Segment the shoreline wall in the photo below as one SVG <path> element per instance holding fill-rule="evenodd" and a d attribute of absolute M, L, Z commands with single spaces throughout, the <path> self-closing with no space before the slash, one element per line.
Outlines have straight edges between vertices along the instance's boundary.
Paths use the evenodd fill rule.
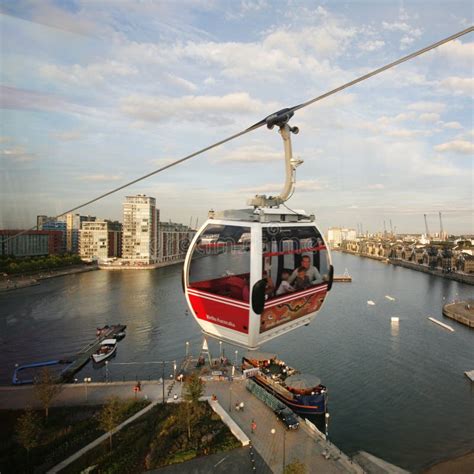
<path fill-rule="evenodd" d="M 408 262 L 403 260 L 358 253 L 359 252 L 350 251 L 343 249 L 330 249 L 333 251 L 335 250 L 340 252 L 380 261 L 384 263 L 389 263 L 393 265 L 399 266 L 413 270 L 456 281 L 465 284 L 474 285 L 474 275 L 454 272 L 448 273 L 443 272 L 437 269 L 431 269 L 423 265 L 417 264 L 412 262 Z"/>

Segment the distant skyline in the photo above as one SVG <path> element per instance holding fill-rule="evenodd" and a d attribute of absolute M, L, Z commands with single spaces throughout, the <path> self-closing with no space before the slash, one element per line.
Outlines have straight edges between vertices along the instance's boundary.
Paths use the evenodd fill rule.
<path fill-rule="evenodd" d="M 21 0 L 0 5 L 1 36 L 0 228 L 25 228 L 35 226 L 37 214 L 56 215 L 99 194 L 249 126 L 277 109 L 294 105 L 473 24 L 472 1 L 419 2 L 360 2 L 250 1 L 184 0 L 176 2 L 34 1 Z M 323 231 L 332 226 L 363 227 L 373 233 L 391 220 L 399 233 L 424 232 L 423 214 L 427 214 L 431 232 L 437 232 L 439 210 L 447 233 L 474 233 L 473 156 L 474 37 L 473 33 L 298 113 L 290 122 L 301 130 L 293 139 L 294 155 L 306 161 L 297 171 L 297 188 L 287 206 L 315 213 Z M 283 152 L 279 133 L 264 128 L 76 212 L 120 220 L 124 196 L 143 193 L 156 198 L 163 220 L 203 222 L 209 209 L 245 208 L 247 199 L 255 193 L 278 193 L 283 183 Z"/>

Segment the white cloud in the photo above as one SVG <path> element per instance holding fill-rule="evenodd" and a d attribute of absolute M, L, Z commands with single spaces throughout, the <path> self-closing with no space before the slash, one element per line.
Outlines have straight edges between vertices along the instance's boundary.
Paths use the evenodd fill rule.
<path fill-rule="evenodd" d="M 424 122 L 434 123 L 438 121 L 440 119 L 440 115 L 437 113 L 430 112 L 432 113 L 426 112 L 428 113 L 423 113 L 419 115 L 418 119 Z"/>
<path fill-rule="evenodd" d="M 229 152 L 225 152 L 219 151 L 214 154 L 220 157 L 215 161 L 222 162 L 242 162 L 246 163 L 259 162 L 265 162 L 279 160 L 283 160 L 283 151 L 277 151 L 270 147 L 262 144 L 257 144 L 255 145 L 244 146 Z"/>
<path fill-rule="evenodd" d="M 78 180 L 85 181 L 101 182 L 112 181 L 116 181 L 122 179 L 122 176 L 118 175 L 99 174 L 95 174 L 93 175 L 83 175 L 77 178 L 80 179 Z"/>
<path fill-rule="evenodd" d="M 434 149 L 439 152 L 451 152 L 461 154 L 469 154 L 474 155 L 474 143 L 466 140 L 454 140 L 452 141 L 441 144 L 435 146 Z"/>
<path fill-rule="evenodd" d="M 36 159 L 36 155 L 28 152 L 23 146 L 12 146 L 14 147 L 5 148 L 0 151 L 0 156 L 6 159 L 18 162 L 24 162 L 31 161 Z"/>
<path fill-rule="evenodd" d="M 71 141 L 78 140 L 82 138 L 82 133 L 76 130 L 72 130 L 70 131 L 56 132 L 52 134 L 53 137 L 58 139 L 62 141 Z"/>
<path fill-rule="evenodd" d="M 454 40 L 443 45 L 436 50 L 436 54 L 440 57 L 444 59 L 452 59 L 464 62 L 471 65 L 474 60 L 474 42 L 468 43 L 464 43 L 458 40 Z"/>
<path fill-rule="evenodd" d="M 139 70 L 128 64 L 111 60 L 101 63 L 95 63 L 84 66 L 77 64 L 70 66 L 60 66 L 53 64 L 44 65 L 40 67 L 40 74 L 44 77 L 60 83 L 65 82 L 70 84 L 82 86 L 103 83 L 109 77 L 137 75 Z"/>
<path fill-rule="evenodd" d="M 382 40 L 370 40 L 363 43 L 359 44 L 359 48 L 365 51 L 372 52 L 372 51 L 376 51 L 380 49 L 384 46 L 385 46 L 385 42 Z"/>
<path fill-rule="evenodd" d="M 455 121 L 450 121 L 452 122 L 445 122 L 441 125 L 445 128 L 452 129 L 461 129 L 463 128 L 461 124 L 459 122 Z"/>
<path fill-rule="evenodd" d="M 218 96 L 186 96 L 180 97 L 133 95 L 127 97 L 121 100 L 121 109 L 123 113 L 140 120 L 157 122 L 177 116 L 184 120 L 202 120 L 213 121 L 220 117 L 220 123 L 222 123 L 222 114 L 234 114 L 257 113 L 261 114 L 265 110 L 271 110 L 275 108 L 274 103 L 272 106 L 266 105 L 259 100 L 251 98 L 248 93 L 242 92 Z"/>
<path fill-rule="evenodd" d="M 381 190 L 385 188 L 385 186 L 384 185 L 380 183 L 375 183 L 377 184 L 371 184 L 367 186 L 368 189 L 375 190 Z"/>
<path fill-rule="evenodd" d="M 198 89 L 196 85 L 192 82 L 180 77 L 170 74 L 167 75 L 168 80 L 171 84 L 175 85 L 189 92 L 194 92 Z"/>
<path fill-rule="evenodd" d="M 406 35 L 402 37 L 400 41 L 400 49 L 403 50 L 407 48 L 413 43 L 415 38 L 407 35 Z"/>
<path fill-rule="evenodd" d="M 474 95 L 474 78 L 470 77 L 454 77 L 454 76 L 443 80 L 440 82 L 440 86 L 447 91 L 451 92 L 455 95 Z"/>
<path fill-rule="evenodd" d="M 444 111 L 446 107 L 446 104 L 439 102 L 422 101 L 418 102 L 412 103 L 407 106 L 408 110 L 413 110 L 421 112 L 427 112 L 440 113 Z"/>

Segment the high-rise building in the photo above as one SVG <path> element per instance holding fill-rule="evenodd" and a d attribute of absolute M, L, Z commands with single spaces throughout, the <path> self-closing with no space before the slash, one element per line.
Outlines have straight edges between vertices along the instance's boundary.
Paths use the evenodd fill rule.
<path fill-rule="evenodd" d="M 62 253 L 63 243 L 63 232 L 56 230 L 28 231 L 8 229 L 10 230 L 0 230 L 0 255 L 12 255 L 16 257 L 31 257 L 58 254 Z M 15 237 L 18 233 L 23 234 Z"/>
<path fill-rule="evenodd" d="M 120 256 L 121 246 L 121 224 L 118 222 L 111 222 L 107 220 L 97 220 L 93 221 L 86 221 L 82 223 L 82 227 L 79 231 L 79 254 L 84 261 L 97 261 L 101 262 L 111 258 Z"/>
<path fill-rule="evenodd" d="M 78 214 L 68 213 L 58 218 L 58 220 L 66 223 L 66 251 L 70 253 L 77 254 L 79 251 L 79 233 L 81 226 L 83 222 L 92 222 L 96 220 L 96 217 L 92 216 L 82 216 Z"/>
<path fill-rule="evenodd" d="M 351 241 L 356 240 L 357 234 L 355 230 L 346 228 L 332 227 L 328 229 L 328 243 L 331 248 L 341 247 L 342 241 L 346 240 Z"/>
<path fill-rule="evenodd" d="M 182 224 L 174 223 L 159 222 L 158 227 L 158 261 L 161 263 L 184 260 L 188 246 L 194 235 L 195 231 L 191 230 L 189 227 Z"/>
<path fill-rule="evenodd" d="M 159 215 L 156 209 L 156 199 L 142 194 L 134 196 L 127 196 L 126 200 L 123 204 L 123 225 L 122 248 L 122 259 L 130 261 L 131 264 L 151 264 L 156 262 L 157 258 L 157 224 Z"/>

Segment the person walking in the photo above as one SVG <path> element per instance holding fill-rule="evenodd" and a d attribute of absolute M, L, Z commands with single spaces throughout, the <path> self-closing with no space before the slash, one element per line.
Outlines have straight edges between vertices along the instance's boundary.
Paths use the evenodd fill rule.
<path fill-rule="evenodd" d="M 251 432 L 252 434 L 255 433 L 256 427 L 257 427 L 256 423 L 254 419 L 252 419 L 251 426 Z"/>

